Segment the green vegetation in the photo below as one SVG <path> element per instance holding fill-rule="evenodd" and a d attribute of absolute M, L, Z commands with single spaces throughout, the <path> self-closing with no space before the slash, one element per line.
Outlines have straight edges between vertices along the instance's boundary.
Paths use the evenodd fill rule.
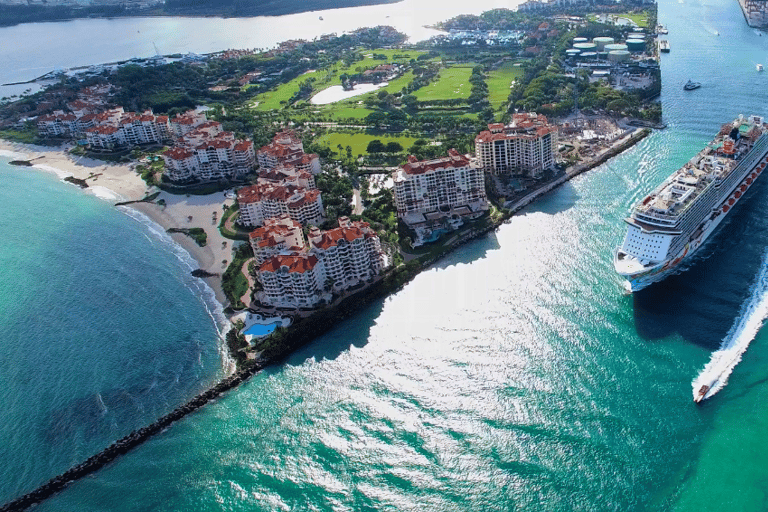
<path fill-rule="evenodd" d="M 318 137 L 315 141 L 316 144 L 324 146 L 335 152 L 339 152 L 346 151 L 346 147 L 350 147 L 353 157 L 367 154 L 368 145 L 374 140 L 378 140 L 385 145 L 392 143 L 398 143 L 404 148 L 408 148 L 416 141 L 417 137 L 406 135 L 392 135 L 385 133 L 366 133 L 356 132 L 352 133 L 338 132 L 331 132 Z"/>
<path fill-rule="evenodd" d="M 316 72 L 308 72 L 284 84 L 280 85 L 276 88 L 259 95 L 254 98 L 253 108 L 261 111 L 278 110 L 289 104 L 291 99 L 295 98 L 301 88 L 302 84 L 309 84 L 314 89 L 315 83 L 326 84 L 330 83 L 334 79 L 317 81 L 325 77 L 325 73 L 314 71 Z"/>
<path fill-rule="evenodd" d="M 242 296 L 248 292 L 248 279 L 242 272 L 242 267 L 248 259 L 253 257 L 252 249 L 248 243 L 244 243 L 237 248 L 234 254 L 233 259 L 222 276 L 222 289 L 230 304 L 233 309 L 242 309 L 246 306 L 241 301 Z"/>
<path fill-rule="evenodd" d="M 248 241 L 250 230 L 237 224 L 237 218 L 239 214 L 239 206 L 236 201 L 235 203 L 226 209 L 222 215 L 218 228 L 222 236 L 234 240 Z M 230 229 L 228 225 L 232 227 L 234 229 Z"/>
<path fill-rule="evenodd" d="M 0 138 L 10 141 L 28 144 L 40 144 L 41 142 L 36 128 L 29 128 L 31 129 L 17 130 L 8 129 L 4 130 L 0 130 Z"/>
<path fill-rule="evenodd" d="M 494 111 L 501 111 L 506 112 L 506 107 L 508 103 L 511 90 L 511 84 L 520 79 L 523 75 L 523 70 L 519 63 L 509 61 L 504 63 L 497 68 L 487 73 L 486 82 L 488 86 L 488 100 Z"/>
<path fill-rule="evenodd" d="M 247 356 L 245 352 L 249 347 L 244 335 L 240 333 L 242 326 L 240 325 L 236 325 L 226 333 L 226 341 L 230 356 L 234 359 L 238 368 L 239 368 L 247 361 Z M 242 320 L 238 323 L 241 324 Z"/>
<path fill-rule="evenodd" d="M 439 73 L 437 81 L 418 89 L 413 93 L 417 100 L 422 101 L 465 99 L 469 98 L 471 89 L 471 85 L 469 80 L 472 70 L 471 66 L 443 68 Z"/>
<path fill-rule="evenodd" d="M 194 227 L 196 228 L 169 228 L 166 232 L 173 233 L 182 233 L 188 236 L 194 240 L 200 247 L 204 247 L 207 243 L 207 235 L 203 228 Z"/>
<path fill-rule="evenodd" d="M 650 25 L 648 24 L 649 18 L 649 11 L 637 11 L 635 12 L 621 12 L 609 15 L 614 19 L 625 18 L 630 20 L 634 22 L 637 27 L 646 28 Z M 598 14 L 592 14 L 587 17 L 590 21 L 598 21 Z"/>

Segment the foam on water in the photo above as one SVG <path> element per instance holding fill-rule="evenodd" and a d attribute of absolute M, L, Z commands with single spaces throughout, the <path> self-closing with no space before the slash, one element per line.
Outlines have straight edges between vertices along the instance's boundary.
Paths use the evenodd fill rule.
<path fill-rule="evenodd" d="M 5 150 L 0 150 L 0 157 L 15 159 L 25 159 L 29 156 L 28 155 L 23 153 L 13 151 Z"/>
<path fill-rule="evenodd" d="M 728 332 L 719 349 L 713 353 L 710 360 L 702 371 L 692 382 L 694 399 L 703 385 L 708 385 L 710 388 L 703 398 L 709 398 L 724 388 L 732 371 L 741 360 L 742 356 L 761 328 L 768 315 L 768 251 L 766 251 L 761 267 L 749 298 L 742 307 L 741 312 Z"/>
<path fill-rule="evenodd" d="M 224 344 L 224 334 L 231 328 L 231 324 L 225 315 L 222 306 L 216 298 L 214 290 L 201 279 L 194 278 L 184 280 L 185 285 L 197 296 L 201 297 L 207 313 L 214 322 L 221 341 L 219 348 L 223 366 L 226 372 L 234 371 L 234 361 L 229 357 L 229 353 Z M 184 248 L 173 240 L 161 226 L 142 213 L 130 207 L 120 206 L 116 209 L 145 226 L 153 236 L 147 239 L 152 243 L 159 242 L 169 249 L 190 272 L 198 267 L 197 263 Z"/>

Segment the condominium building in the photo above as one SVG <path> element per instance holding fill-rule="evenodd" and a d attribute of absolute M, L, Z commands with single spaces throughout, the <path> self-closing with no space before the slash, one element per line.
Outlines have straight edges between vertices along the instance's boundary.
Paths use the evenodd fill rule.
<path fill-rule="evenodd" d="M 116 147 L 150 143 L 161 143 L 170 137 L 170 131 L 167 116 L 155 116 L 150 110 L 140 114 L 129 112 L 124 112 L 122 108 L 113 109 L 91 116 L 86 116 L 93 126 L 84 130 L 88 142 L 93 148 L 112 149 Z"/>
<path fill-rule="evenodd" d="M 316 189 L 310 190 L 289 185 L 276 185 L 263 183 L 239 189 L 238 192 L 238 202 L 240 210 L 239 223 L 245 226 L 258 226 L 263 224 L 265 219 L 285 214 L 304 225 L 322 223 L 324 214 L 321 195 L 320 191 Z"/>
<path fill-rule="evenodd" d="M 276 217 L 265 219 L 264 225 L 251 232 L 249 236 L 249 241 L 254 253 L 256 264 L 260 265 L 269 258 L 275 255 L 303 252 L 307 247 L 301 224 L 293 219 L 286 213 Z"/>
<path fill-rule="evenodd" d="M 318 257 L 324 265 L 327 278 L 333 280 L 335 287 L 342 289 L 362 281 L 366 281 L 379 274 L 386 264 L 386 259 L 381 248 L 379 237 L 368 223 L 360 221 L 352 222 L 346 217 L 340 217 L 339 222 L 339 227 L 328 231 L 322 231 L 315 227 L 311 229 L 308 236 L 310 252 Z"/>
<path fill-rule="evenodd" d="M 480 167 L 484 170 L 495 174 L 502 173 L 522 174 L 536 178 L 540 177 L 545 170 L 554 168 L 557 143 L 557 127 L 548 123 L 545 116 L 533 113 L 519 113 L 513 115 L 512 123 L 506 126 L 502 123 L 488 124 L 488 131 L 482 131 L 475 139 L 476 158 Z"/>
<path fill-rule="evenodd" d="M 442 232 L 449 231 L 463 225 L 463 218 L 477 218 L 489 209 L 486 193 L 483 170 L 472 166 L 468 157 L 459 153 L 454 149 L 450 149 L 447 157 L 424 161 L 419 161 L 412 155 L 408 157 L 408 163 L 393 173 L 395 203 L 399 218 L 415 231 L 416 237 L 413 241 L 414 246 L 433 241 Z"/>
<path fill-rule="evenodd" d="M 469 158 L 458 153 L 455 149 L 450 149 L 447 157 L 424 161 L 418 161 L 414 156 L 409 156 L 408 163 L 393 173 L 395 193 L 395 202 L 399 217 L 407 221 L 409 217 L 419 217 L 429 213 L 443 214 L 473 212 L 481 210 L 485 211 L 488 207 L 482 170 L 471 167 Z"/>
<path fill-rule="evenodd" d="M 252 141 L 246 140 L 237 140 L 232 132 L 222 132 L 219 123 L 212 122 L 208 130 L 201 130 L 190 132 L 179 140 L 179 145 L 168 150 L 162 154 L 166 167 L 166 175 L 172 182 L 207 181 L 222 179 L 237 179 L 250 172 L 255 165 L 255 155 Z"/>
<path fill-rule="evenodd" d="M 264 170 L 259 173 L 258 183 L 281 185 L 292 185 L 296 187 L 308 189 L 317 189 L 313 174 L 306 171 L 300 171 L 291 165 L 279 165 L 271 169 Z"/>
<path fill-rule="evenodd" d="M 263 291 L 259 294 L 260 300 L 271 306 L 295 308 L 302 307 L 314 307 L 324 298 L 323 293 L 326 277 L 323 265 L 315 255 L 303 254 L 293 254 L 289 255 L 276 255 L 269 258 L 260 265 L 257 272 L 257 277 L 262 285 Z"/>
<path fill-rule="evenodd" d="M 195 110 L 191 110 L 182 114 L 178 114 L 170 119 L 170 127 L 171 131 L 175 137 L 180 137 L 192 131 L 199 126 L 207 122 L 207 118 L 204 112 L 202 112 Z"/>
<path fill-rule="evenodd" d="M 303 144 L 293 130 L 285 130 L 276 134 L 271 143 L 261 148 L 257 151 L 257 158 L 259 165 L 262 169 L 271 169 L 280 165 L 290 165 L 301 171 L 305 171 L 314 174 L 318 174 L 321 170 L 319 156 L 315 154 L 308 154 L 304 153 Z"/>

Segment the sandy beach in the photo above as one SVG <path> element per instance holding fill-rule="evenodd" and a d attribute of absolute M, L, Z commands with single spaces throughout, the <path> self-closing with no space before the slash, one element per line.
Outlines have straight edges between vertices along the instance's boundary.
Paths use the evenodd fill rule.
<path fill-rule="evenodd" d="M 165 200 L 165 206 L 152 203 L 135 203 L 122 208 L 133 208 L 146 216 L 166 230 L 170 228 L 203 228 L 207 235 L 207 245 L 201 248 L 190 238 L 180 233 L 168 234 L 192 256 L 200 268 L 211 273 L 222 274 L 231 259 L 233 241 L 223 237 L 218 230 L 218 223 L 223 213 L 223 207 L 232 204 L 234 200 L 226 198 L 223 192 L 204 196 L 186 195 L 176 195 L 162 192 L 154 201 Z M 61 178 L 68 176 L 87 180 L 89 187 L 84 190 L 112 203 L 139 200 L 159 190 L 148 186 L 134 170 L 135 163 L 123 164 L 110 164 L 94 159 L 69 155 L 66 146 L 50 147 L 29 145 L 0 140 L 0 155 L 22 160 L 31 160 L 34 169 L 55 173 Z M 220 276 L 203 279 L 214 291 L 217 299 L 224 307 L 228 304 L 222 290 Z M 28 172 L 27 168 L 19 166 L 20 172 Z"/>

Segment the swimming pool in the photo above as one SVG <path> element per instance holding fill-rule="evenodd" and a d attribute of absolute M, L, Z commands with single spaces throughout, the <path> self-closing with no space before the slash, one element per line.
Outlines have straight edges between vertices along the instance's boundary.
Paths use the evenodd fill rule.
<path fill-rule="evenodd" d="M 251 326 L 242 333 L 246 335 L 260 336 L 264 336 L 273 332 L 277 326 L 281 324 L 279 321 L 268 324 L 255 324 Z"/>

